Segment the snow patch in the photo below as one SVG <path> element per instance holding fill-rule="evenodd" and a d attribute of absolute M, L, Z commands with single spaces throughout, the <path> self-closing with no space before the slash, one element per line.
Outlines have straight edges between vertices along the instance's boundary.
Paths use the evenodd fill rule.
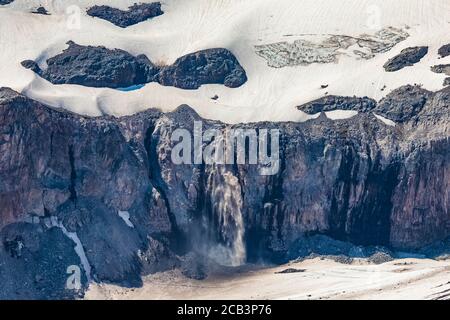
<path fill-rule="evenodd" d="M 89 284 L 91 281 L 91 267 L 88 260 L 81 242 L 76 232 L 68 232 L 67 230 L 61 222 L 58 223 L 53 221 L 51 222 L 54 223 L 54 226 L 60 228 L 63 233 L 75 243 L 75 251 L 76 253 L 79 257 L 84 270 L 85 270 L 85 274 L 88 282 Z"/>
<path fill-rule="evenodd" d="M 134 226 L 132 222 L 130 220 L 130 215 L 128 211 L 120 211 L 119 209 L 118 214 L 126 224 L 128 227 L 133 228 L 134 228 Z"/>
<path fill-rule="evenodd" d="M 389 126 L 391 126 L 395 127 L 396 125 L 397 124 L 393 121 L 382 116 L 378 115 L 374 113 L 373 113 L 376 118 L 381 121 L 385 124 Z"/>
<path fill-rule="evenodd" d="M 358 113 L 358 111 L 350 110 L 332 110 L 334 111 L 325 112 L 326 117 L 332 120 L 342 120 L 351 118 L 357 115 Z"/>

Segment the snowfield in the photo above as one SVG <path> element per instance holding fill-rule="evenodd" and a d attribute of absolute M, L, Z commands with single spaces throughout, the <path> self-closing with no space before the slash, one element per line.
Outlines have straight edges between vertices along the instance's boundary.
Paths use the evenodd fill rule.
<path fill-rule="evenodd" d="M 176 299 L 209 300 L 224 299 L 263 300 L 267 299 L 316 300 L 337 300 L 360 299 L 395 300 L 414 299 L 444 300 L 450 298 L 450 262 L 421 259 L 407 259 L 397 260 L 379 265 L 369 265 L 362 261 L 348 265 L 325 259 L 314 259 L 272 268 L 257 268 L 229 274 L 224 273 L 213 276 L 203 281 L 189 280 L 176 271 L 172 271 L 153 275 L 144 279 L 144 287 L 136 289 L 129 289 L 107 284 L 92 284 L 84 297 L 89 300 L 104 299 L 131 299 L 135 300 L 148 299 Z M 300 272 L 280 273 L 288 269 L 294 269 Z"/>
<path fill-rule="evenodd" d="M 373 0 L 213 0 L 162 0 L 163 15 L 124 29 L 104 20 L 87 16 L 86 10 L 92 6 L 105 4 L 122 9 L 134 4 L 137 0 L 83 0 L 79 1 L 59 0 L 16 0 L 11 4 L 0 7 L 0 62 L 0 86 L 7 86 L 49 105 L 88 115 L 112 114 L 116 116 L 133 114 L 151 107 L 169 111 L 182 104 L 190 104 L 201 116 L 230 123 L 264 121 L 303 121 L 311 117 L 296 109 L 297 106 L 328 94 L 365 96 L 380 99 L 392 90 L 406 84 L 422 84 L 427 90 L 442 89 L 445 75 L 431 72 L 431 66 L 450 62 L 450 56 L 439 60 L 438 48 L 450 42 L 450 2 L 446 0 L 401 0 L 397 1 Z M 102 88 L 91 88 L 74 85 L 53 85 L 20 65 L 21 60 L 34 59 L 44 68 L 46 59 L 61 52 L 69 39 L 83 45 L 101 45 L 125 50 L 135 55 L 144 54 L 159 64 L 171 64 L 180 56 L 204 49 L 219 47 L 227 48 L 234 54 L 246 71 L 249 79 L 242 87 L 233 89 L 220 85 L 205 85 L 197 90 L 183 90 L 152 83 L 136 90 L 126 91 Z M 368 39 L 379 39 L 380 30 L 394 28 L 408 34 L 405 40 L 395 42 L 391 50 L 367 56 L 371 44 L 358 45 L 353 39 L 343 48 L 337 48 L 338 60 L 327 63 L 318 63 L 271 67 L 266 58 L 257 54 L 258 48 L 286 42 L 289 48 L 306 40 L 313 43 L 312 47 L 323 50 L 319 44 L 332 35 L 340 39 L 364 37 Z M 416 65 L 391 73 L 384 72 L 383 64 L 402 50 L 412 46 L 429 46 L 429 54 Z M 40 4 L 47 9 L 51 15 L 31 14 Z M 350 116 L 336 113 L 335 118 Z M 392 44 L 391 39 L 386 39 L 388 46 Z M 218 100 L 210 99 L 217 94 Z"/>

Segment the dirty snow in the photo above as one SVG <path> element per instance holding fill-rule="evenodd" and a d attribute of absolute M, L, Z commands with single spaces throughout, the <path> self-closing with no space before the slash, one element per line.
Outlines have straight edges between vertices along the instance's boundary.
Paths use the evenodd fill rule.
<path fill-rule="evenodd" d="M 450 261 L 438 261 L 423 259 L 408 259 L 396 260 L 380 265 L 370 265 L 363 262 L 348 265 L 318 258 L 276 267 L 259 268 L 255 267 L 232 273 L 222 273 L 202 281 L 191 280 L 184 277 L 176 270 L 145 277 L 143 288 L 129 289 L 107 284 L 96 284 L 92 285 L 86 295 L 86 299 L 191 299 L 195 300 L 236 299 L 253 300 L 276 299 L 292 299 L 299 300 L 318 299 L 322 300 L 335 299 L 381 299 L 385 300 L 422 299 L 450 299 Z M 290 268 L 306 270 L 298 273 L 278 273 Z"/>

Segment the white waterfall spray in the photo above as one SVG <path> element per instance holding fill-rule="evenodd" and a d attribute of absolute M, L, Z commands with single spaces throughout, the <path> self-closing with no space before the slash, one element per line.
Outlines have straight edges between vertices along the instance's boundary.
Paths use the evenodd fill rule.
<path fill-rule="evenodd" d="M 241 191 L 241 187 L 237 178 L 230 172 L 226 171 L 223 166 L 220 166 L 210 175 L 208 183 L 212 193 L 211 197 L 213 209 L 213 214 L 217 215 L 219 222 L 219 231 L 228 244 L 219 244 L 209 249 L 209 254 L 212 259 L 224 265 L 237 266 L 244 264 L 246 260 L 246 250 L 244 242 L 244 237 L 245 231 L 242 210 L 243 201 Z"/>

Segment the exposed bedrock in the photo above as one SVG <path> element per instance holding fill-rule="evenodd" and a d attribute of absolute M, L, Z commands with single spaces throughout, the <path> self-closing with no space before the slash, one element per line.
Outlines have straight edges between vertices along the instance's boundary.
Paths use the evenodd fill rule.
<path fill-rule="evenodd" d="M 382 99 L 374 110 L 374 112 L 396 122 L 405 122 L 410 120 L 417 116 L 423 108 L 428 100 L 432 95 L 432 93 L 418 86 L 407 85 L 392 91 L 389 95 Z"/>
<path fill-rule="evenodd" d="M 223 84 L 228 87 L 233 88 L 239 87 L 244 84 L 247 80 L 246 72 L 239 63 L 234 55 L 226 49 L 218 48 L 216 49 L 209 49 L 186 55 L 176 60 L 174 64 L 170 66 L 162 68 L 158 76 L 158 82 L 163 85 L 168 86 L 172 86 L 184 89 L 196 89 L 205 84 Z"/>
<path fill-rule="evenodd" d="M 0 0 L 0 5 L 4 5 L 12 3 L 14 0 Z"/>
<path fill-rule="evenodd" d="M 438 50 L 438 54 L 443 58 L 446 57 L 450 55 L 450 44 L 447 44 L 443 46 Z"/>
<path fill-rule="evenodd" d="M 71 41 L 67 43 L 70 46 L 60 54 L 47 60 L 47 68 L 42 71 L 35 62 L 29 60 L 22 63 L 23 66 L 32 70 L 37 73 L 42 77 L 54 84 L 75 84 L 93 87 L 125 88 L 131 86 L 150 82 L 154 76 L 158 73 L 159 69 L 155 66 L 143 55 L 135 57 L 127 52 L 119 49 L 110 50 L 104 47 L 82 46 Z"/>
<path fill-rule="evenodd" d="M 300 110 L 311 115 L 324 112 L 339 110 L 350 110 L 367 113 L 368 112 L 373 112 L 395 122 L 403 122 L 408 121 L 418 115 L 428 100 L 433 94 L 419 86 L 406 85 L 393 91 L 387 96 L 377 103 L 375 100 L 367 97 L 360 98 L 356 97 L 350 97 L 328 96 L 321 98 L 297 107 Z"/>
<path fill-rule="evenodd" d="M 373 110 L 376 106 L 376 101 L 370 98 L 366 97 L 361 98 L 357 97 L 346 97 L 336 96 L 330 95 L 332 96 L 326 96 L 305 104 L 297 107 L 300 110 L 308 114 L 316 114 L 320 112 L 324 112 L 338 110 L 352 110 L 356 111 L 367 112 Z"/>
<path fill-rule="evenodd" d="M 450 76 L 450 64 L 443 64 L 441 65 L 436 65 L 431 67 L 431 70 L 436 73 L 442 73 L 448 76 Z"/>
<path fill-rule="evenodd" d="M 94 280 L 120 283 L 124 285 L 140 285 L 140 272 L 147 273 L 172 267 L 178 261 L 172 256 L 171 240 L 177 233 L 163 196 L 152 182 L 150 165 L 141 135 L 152 122 L 151 118 L 160 115 L 156 112 L 149 112 L 127 120 L 122 124 L 117 120 L 106 118 L 90 119 L 55 111 L 5 89 L 0 92 L 1 135 L 0 144 L 0 172 L 1 177 L 0 196 L 0 223 L 1 227 L 21 221 L 33 229 L 37 221 L 53 217 L 70 232 L 76 234 L 82 244 Z M 49 231 L 39 234 L 47 242 L 57 226 L 50 224 Z M 132 228 L 120 217 L 119 212 L 128 212 Z M 29 263 L 26 268 L 39 267 L 38 257 Z M 0 255 L 9 255 L 4 241 Z M 61 276 L 67 277 L 65 268 L 69 267 L 63 255 L 64 270 Z M 74 243 L 71 249 L 66 247 L 67 254 L 74 254 Z M 10 238 L 14 238 L 15 227 L 11 227 Z M 69 263 L 83 266 L 78 256 L 76 263 Z M 23 242 L 23 251 L 28 250 L 27 243 Z"/>
<path fill-rule="evenodd" d="M 36 10 L 32 11 L 33 14 L 48 15 L 49 15 L 49 13 L 45 7 L 41 6 L 39 6 Z"/>
<path fill-rule="evenodd" d="M 48 228 L 44 225 L 18 222 L 4 227 L 0 234 L 0 279 L 2 286 L 0 293 L 0 299 L 55 299 L 59 298 L 72 299 L 79 297 L 86 288 L 87 280 L 84 274 L 80 274 L 80 287 L 79 291 L 65 290 L 67 280 L 69 276 L 67 272 L 70 266 L 76 266 L 80 264 L 79 259 L 74 250 L 73 242 L 58 228 Z"/>
<path fill-rule="evenodd" d="M 197 89 L 204 84 L 221 84 L 233 88 L 243 85 L 247 80 L 245 71 L 231 52 L 226 49 L 218 48 L 204 50 L 183 56 L 176 60 L 174 64 L 169 66 L 156 66 L 144 55 L 134 56 L 125 51 L 118 49 L 109 49 L 104 47 L 84 46 L 68 41 L 69 47 L 59 54 L 47 60 L 47 67 L 44 71 L 34 61 L 28 60 L 22 62 L 22 66 L 32 70 L 43 78 L 54 84 L 75 84 L 92 87 L 126 88 L 152 82 L 157 82 L 166 86 L 173 86 L 184 89 Z"/>
<path fill-rule="evenodd" d="M 93 6 L 86 11 L 89 16 L 100 18 L 108 21 L 120 27 L 125 28 L 129 26 L 134 25 L 147 20 L 161 15 L 164 13 L 161 9 L 161 5 L 158 1 L 153 3 L 149 3 L 135 4 L 127 9 L 129 10 L 122 10 L 108 6 L 104 5 L 100 6 Z"/>
<path fill-rule="evenodd" d="M 50 290 L 60 297 L 71 297 L 76 294 L 61 287 L 68 266 L 79 265 L 83 273 L 83 286 L 88 276 L 94 281 L 106 281 L 128 286 L 139 286 L 143 275 L 179 266 L 188 277 L 203 278 L 208 259 L 233 265 L 247 261 L 267 260 L 281 262 L 291 257 L 302 236 L 321 234 L 360 245 L 383 245 L 398 249 L 417 249 L 450 236 L 450 148 L 449 129 L 450 87 L 434 93 L 406 87 L 394 92 L 381 103 L 374 103 L 374 109 L 397 110 L 399 103 L 412 104 L 425 99 L 393 128 L 376 119 L 370 108 L 349 119 L 335 121 L 322 117 L 303 123 L 267 123 L 230 125 L 201 119 L 189 106 L 183 106 L 166 115 L 153 110 L 122 118 L 104 117 L 90 118 L 52 109 L 7 89 L 0 89 L 0 226 L 1 230 L 0 257 L 0 279 L 7 284 L 2 294 L 12 297 L 40 297 Z M 213 128 L 221 132 L 226 129 L 280 129 L 280 171 L 272 176 L 260 175 L 260 165 L 176 165 L 171 161 L 172 133 L 177 129 L 194 130 L 194 120 L 202 121 L 203 129 Z M 22 270 L 28 281 L 13 277 L 4 281 L 12 271 Z M 360 100 L 349 100 L 348 104 L 360 105 Z M 48 274 L 41 272 L 42 268 L 53 270 Z M 54 256 L 49 250 L 61 252 Z"/>
<path fill-rule="evenodd" d="M 445 79 L 444 80 L 443 86 L 450 86 L 450 77 L 448 77 Z"/>
<path fill-rule="evenodd" d="M 398 71 L 408 66 L 412 66 L 421 60 L 428 52 L 428 47 L 412 47 L 404 49 L 401 53 L 389 60 L 385 63 L 384 68 L 387 72 L 393 72 Z"/>

